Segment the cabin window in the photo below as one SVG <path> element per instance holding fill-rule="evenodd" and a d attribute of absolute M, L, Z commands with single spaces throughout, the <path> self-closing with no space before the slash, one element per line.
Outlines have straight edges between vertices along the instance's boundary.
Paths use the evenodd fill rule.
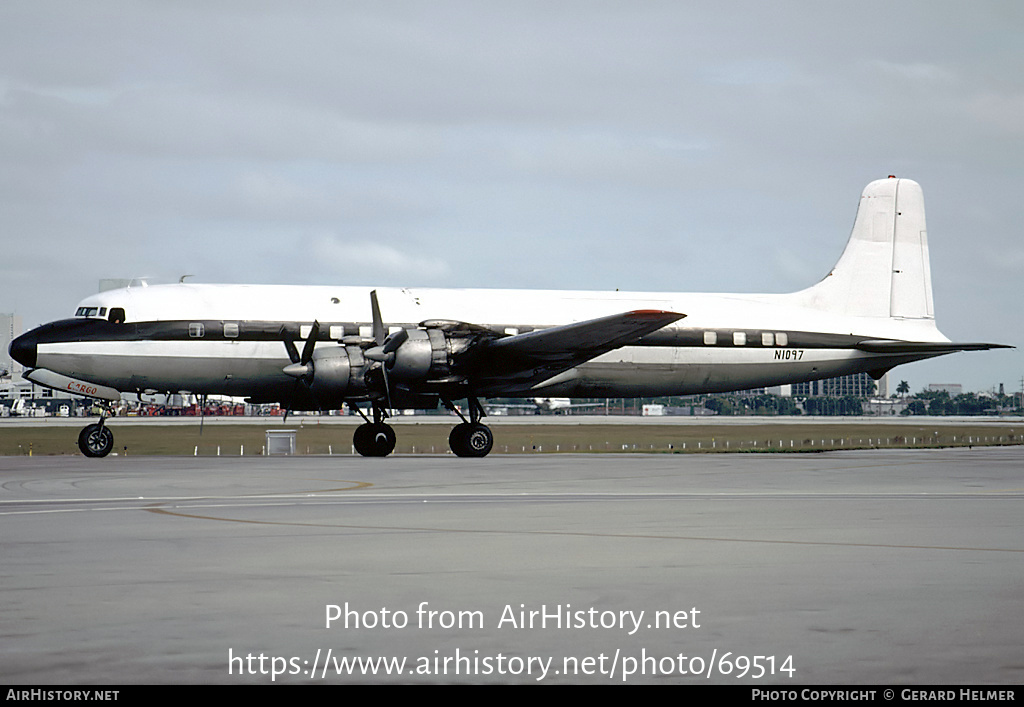
<path fill-rule="evenodd" d="M 504 328 L 505 335 L 513 336 L 518 335 L 519 329 L 515 327 L 508 327 Z"/>
<path fill-rule="evenodd" d="M 107 314 L 107 308 L 103 307 L 99 308 L 99 313 L 98 313 L 100 317 L 105 317 Z"/>
<path fill-rule="evenodd" d="M 733 344 L 737 346 L 741 346 L 746 345 L 746 332 L 741 331 L 733 332 Z"/>
<path fill-rule="evenodd" d="M 239 335 L 239 324 L 236 322 L 225 322 L 223 325 L 223 333 L 226 338 L 237 338 Z"/>
<path fill-rule="evenodd" d="M 98 311 L 98 307 L 79 307 L 76 311 L 76 316 L 83 317 L 93 317 L 97 316 Z"/>
<path fill-rule="evenodd" d="M 717 345 L 717 332 L 713 331 L 705 331 L 703 334 L 703 343 L 706 345 Z"/>
<path fill-rule="evenodd" d="M 784 347 L 788 345 L 788 334 L 780 332 L 775 334 L 776 344 Z"/>
<path fill-rule="evenodd" d="M 774 337 L 773 333 L 769 332 L 762 332 L 761 337 L 761 342 L 763 346 L 774 346 Z"/>
<path fill-rule="evenodd" d="M 340 325 L 331 325 L 329 328 L 329 336 L 331 340 L 340 341 L 344 336 L 344 327 Z"/>
<path fill-rule="evenodd" d="M 194 338 L 202 338 L 205 332 L 203 323 L 190 323 L 188 326 L 188 331 L 189 337 Z"/>
<path fill-rule="evenodd" d="M 122 308 L 116 307 L 110 309 L 108 319 L 111 323 L 118 324 L 124 323 L 126 320 L 125 310 Z"/>

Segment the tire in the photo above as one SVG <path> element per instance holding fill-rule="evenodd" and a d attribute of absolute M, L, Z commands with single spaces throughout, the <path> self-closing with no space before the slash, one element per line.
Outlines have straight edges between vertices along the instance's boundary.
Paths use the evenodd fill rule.
<path fill-rule="evenodd" d="M 458 456 L 463 457 L 478 458 L 486 456 L 491 450 L 493 446 L 493 434 L 488 426 L 481 424 L 463 423 L 454 427 L 449 437 L 449 444 L 452 451 Z"/>
<path fill-rule="evenodd" d="M 79 433 L 78 444 L 81 451 L 86 457 L 97 458 L 105 457 L 111 452 L 114 442 L 113 434 L 106 426 L 97 423 L 86 427 Z"/>
<path fill-rule="evenodd" d="M 353 437 L 353 443 L 357 452 L 362 456 L 373 457 L 385 457 L 392 453 L 395 447 L 397 439 L 393 428 L 384 423 L 365 423 L 356 428 Z"/>

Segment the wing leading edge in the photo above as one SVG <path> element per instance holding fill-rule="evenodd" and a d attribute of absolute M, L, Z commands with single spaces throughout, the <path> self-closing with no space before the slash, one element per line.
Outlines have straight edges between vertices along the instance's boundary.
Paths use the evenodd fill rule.
<path fill-rule="evenodd" d="M 683 318 L 684 314 L 660 310 L 635 310 L 614 315 L 563 325 L 481 342 L 474 352 L 473 368 L 479 379 L 492 383 L 514 377 L 521 384 L 524 377 L 537 382 L 618 348 L 635 343 L 644 336 Z"/>

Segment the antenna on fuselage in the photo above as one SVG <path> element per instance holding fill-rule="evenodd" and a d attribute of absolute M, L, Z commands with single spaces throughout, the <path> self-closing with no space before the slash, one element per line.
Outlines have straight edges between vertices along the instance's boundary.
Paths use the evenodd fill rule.
<path fill-rule="evenodd" d="M 184 282 L 187 277 L 191 277 L 195 275 L 189 274 L 185 274 L 179 277 L 179 284 L 184 283 Z"/>

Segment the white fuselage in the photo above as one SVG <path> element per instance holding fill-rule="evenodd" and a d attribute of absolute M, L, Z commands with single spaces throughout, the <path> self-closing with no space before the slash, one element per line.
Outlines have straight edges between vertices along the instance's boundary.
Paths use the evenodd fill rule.
<path fill-rule="evenodd" d="M 817 337 L 834 334 L 839 342 L 849 338 L 945 341 L 931 321 L 838 316 L 799 305 L 792 295 L 717 294 L 377 288 L 383 319 L 392 331 L 432 319 L 450 319 L 482 325 L 509 335 L 639 309 L 656 309 L 684 313 L 686 317 L 656 333 L 654 345 L 624 346 L 528 388 L 489 392 L 507 396 L 560 395 L 577 397 L 674 395 L 762 387 L 890 367 L 889 356 L 856 350 L 847 345 L 808 345 Z M 223 335 L 252 329 L 255 323 L 271 330 L 280 323 L 299 323 L 301 340 L 315 319 L 333 342 L 347 335 L 371 336 L 369 288 L 348 287 L 177 284 L 108 291 L 88 297 L 79 304 L 79 311 L 125 309 L 127 322 L 176 322 L 185 327 L 194 322 L 194 335 L 167 339 L 72 341 L 39 345 L 38 366 L 123 391 L 182 391 L 254 396 L 288 387 L 292 381 L 281 371 L 290 362 L 280 338 L 261 341 Z M 686 345 L 672 345 L 682 335 Z"/>

